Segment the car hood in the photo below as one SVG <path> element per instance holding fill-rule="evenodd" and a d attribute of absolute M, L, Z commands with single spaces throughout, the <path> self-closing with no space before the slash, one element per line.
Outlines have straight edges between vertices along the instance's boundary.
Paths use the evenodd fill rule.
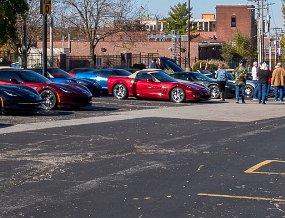
<path fill-rule="evenodd" d="M 181 84 L 185 84 L 183 85 L 190 86 L 192 88 L 197 89 L 195 90 L 204 89 L 208 89 L 205 85 L 201 84 L 202 83 L 188 81 L 177 79 L 176 80 Z"/>
<path fill-rule="evenodd" d="M 49 83 L 51 84 L 47 84 L 54 87 L 55 88 L 60 88 L 68 90 L 73 92 L 74 93 L 83 93 L 87 95 L 91 95 L 92 97 L 92 94 L 87 87 L 84 86 L 77 83 Z"/>
<path fill-rule="evenodd" d="M 41 96 L 33 89 L 29 87 L 20 85 L 0 85 L 0 92 L 4 92 L 6 95 L 10 95 L 11 94 L 16 95 L 13 97 L 19 96 L 17 97 L 29 98 L 27 99 L 32 98 L 36 100 L 41 100 Z"/>

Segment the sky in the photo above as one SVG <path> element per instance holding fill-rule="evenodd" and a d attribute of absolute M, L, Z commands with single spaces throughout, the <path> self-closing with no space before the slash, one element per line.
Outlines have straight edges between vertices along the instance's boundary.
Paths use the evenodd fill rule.
<path fill-rule="evenodd" d="M 255 1 L 245 0 L 190 0 L 190 3 L 193 8 L 193 18 L 201 18 L 201 13 L 215 13 L 215 5 L 224 5 L 251 4 L 255 5 Z M 171 6 L 177 5 L 179 3 L 184 3 L 189 1 L 187 0 L 137 0 L 138 4 L 142 6 L 146 10 L 151 12 L 149 13 L 157 14 L 162 17 L 167 16 Z M 281 10 L 282 4 L 282 0 L 268 0 L 269 3 L 272 3 L 269 10 L 271 18 L 271 27 L 273 28 L 275 27 L 284 28 L 284 23 Z"/>

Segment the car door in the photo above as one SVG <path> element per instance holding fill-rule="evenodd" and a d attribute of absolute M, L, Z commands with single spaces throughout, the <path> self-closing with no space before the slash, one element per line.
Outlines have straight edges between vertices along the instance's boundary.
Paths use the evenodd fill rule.
<path fill-rule="evenodd" d="M 139 97 L 148 98 L 152 98 L 152 80 L 151 82 L 152 78 L 151 75 L 150 75 L 145 72 L 141 72 L 137 74 L 135 80 L 135 87 L 134 85 L 135 90 L 134 90 L 138 98 Z"/>
<path fill-rule="evenodd" d="M 138 97 L 151 98 L 161 98 L 161 91 L 162 89 L 161 82 L 157 81 L 159 82 L 154 81 L 154 78 L 149 74 L 145 72 L 140 72 L 142 73 L 138 73 L 136 77 L 136 84 L 135 88 L 136 94 Z"/>

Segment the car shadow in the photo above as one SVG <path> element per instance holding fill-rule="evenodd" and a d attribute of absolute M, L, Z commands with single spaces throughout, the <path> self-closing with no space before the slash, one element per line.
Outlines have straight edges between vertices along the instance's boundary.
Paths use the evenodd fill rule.
<path fill-rule="evenodd" d="M 116 111 L 120 109 L 121 108 L 106 107 L 90 106 L 84 106 L 86 107 L 74 108 L 69 108 L 63 109 L 67 112 L 84 111 Z"/>
<path fill-rule="evenodd" d="M 6 128 L 14 125 L 10 124 L 1 124 L 0 122 L 0 128 Z"/>

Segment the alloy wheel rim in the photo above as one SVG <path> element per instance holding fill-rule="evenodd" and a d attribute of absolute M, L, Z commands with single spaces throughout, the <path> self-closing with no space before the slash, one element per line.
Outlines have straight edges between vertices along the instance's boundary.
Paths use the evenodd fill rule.
<path fill-rule="evenodd" d="M 172 92 L 172 96 L 175 102 L 181 102 L 184 98 L 184 93 L 181 89 L 177 88 Z"/>
<path fill-rule="evenodd" d="M 55 96 L 51 91 L 44 91 L 41 95 L 43 99 L 43 103 L 46 109 L 50 109 L 54 107 L 56 101 Z"/>
<path fill-rule="evenodd" d="M 217 89 L 216 87 L 212 89 L 211 92 L 211 97 L 214 98 L 218 98 L 219 94 L 219 92 L 218 87 Z"/>
<path fill-rule="evenodd" d="M 124 86 L 122 85 L 118 85 L 115 89 L 115 93 L 116 97 L 121 98 L 123 98 L 125 96 L 126 90 Z"/>

